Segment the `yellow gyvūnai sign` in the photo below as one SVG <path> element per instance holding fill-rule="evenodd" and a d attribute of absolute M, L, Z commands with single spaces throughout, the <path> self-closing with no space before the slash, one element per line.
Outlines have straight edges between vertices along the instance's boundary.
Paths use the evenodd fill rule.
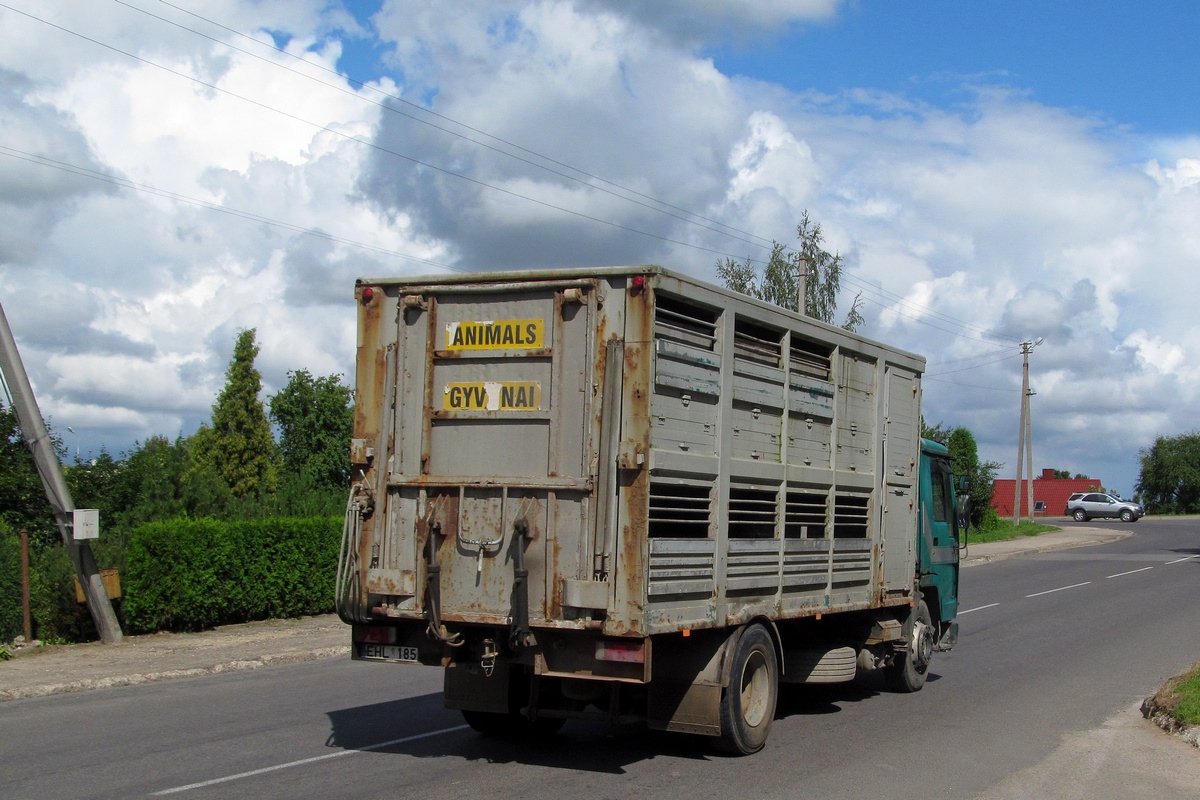
<path fill-rule="evenodd" d="M 497 382 L 449 382 L 444 386 L 443 401 L 443 409 L 457 411 L 471 410 L 494 411 L 537 411 L 541 409 L 541 388 L 539 382 L 529 381 L 499 381 Z"/>
<path fill-rule="evenodd" d="M 446 350 L 481 350 L 542 348 L 544 344 L 545 321 L 538 319 L 523 319 L 518 320 L 468 321 L 450 322 L 446 324 Z"/>

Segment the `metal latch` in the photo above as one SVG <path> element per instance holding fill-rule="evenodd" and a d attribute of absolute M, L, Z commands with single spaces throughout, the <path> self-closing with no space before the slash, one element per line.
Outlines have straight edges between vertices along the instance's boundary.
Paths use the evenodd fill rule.
<path fill-rule="evenodd" d="M 481 660 L 481 667 L 486 677 L 491 677 L 494 671 L 496 660 L 498 655 L 494 639 L 483 639 L 483 645 L 484 651 Z"/>

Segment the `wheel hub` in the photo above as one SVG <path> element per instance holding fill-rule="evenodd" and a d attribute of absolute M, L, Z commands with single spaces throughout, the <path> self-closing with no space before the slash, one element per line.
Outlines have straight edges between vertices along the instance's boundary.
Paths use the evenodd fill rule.
<path fill-rule="evenodd" d="M 912 642 L 913 664 L 920 671 L 924 671 L 931 662 L 935 643 L 932 627 L 921 620 L 917 620 L 914 625 Z"/>

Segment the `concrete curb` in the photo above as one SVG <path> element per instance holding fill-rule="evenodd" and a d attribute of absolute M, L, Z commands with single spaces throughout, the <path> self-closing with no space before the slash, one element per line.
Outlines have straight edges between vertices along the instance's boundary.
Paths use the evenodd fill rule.
<path fill-rule="evenodd" d="M 350 649 L 349 645 L 297 652 L 263 656 L 256 659 L 231 661 L 204 667 L 169 670 L 165 671 L 84 679 L 69 682 L 20 687 L 9 690 L 0 690 L 0 702 L 122 686 L 134 685 L 229 672 L 258 669 L 266 667 L 349 656 Z"/>
<path fill-rule="evenodd" d="M 1015 546 L 1011 548 L 998 549 L 993 552 L 985 552 L 980 555 L 972 555 L 970 546 L 968 543 L 967 557 L 961 561 L 961 567 L 970 567 L 1014 557 L 1103 544 L 1123 539 L 1132 536 L 1134 531 L 1105 531 L 1100 536 L 1083 540 L 1077 538 L 1034 546 Z M 976 545 L 976 548 L 987 548 L 993 545 L 1005 545 L 1011 542 L 1020 542 L 1024 544 L 1021 540 L 1009 540 L 1009 542 L 1001 542 Z M 1021 537 L 1025 539 L 1033 537 Z"/>
<path fill-rule="evenodd" d="M 1169 735 L 1200 750 L 1200 727 L 1184 727 L 1170 715 L 1165 713 L 1148 713 L 1144 702 L 1141 709 L 1143 715 L 1146 719 Z"/>

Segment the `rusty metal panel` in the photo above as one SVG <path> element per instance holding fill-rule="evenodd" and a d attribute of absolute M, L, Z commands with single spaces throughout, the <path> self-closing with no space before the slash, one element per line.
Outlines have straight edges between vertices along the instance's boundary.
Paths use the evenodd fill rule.
<path fill-rule="evenodd" d="M 620 432 L 617 456 L 618 490 L 619 503 L 615 534 L 616 545 L 612 560 L 615 602 L 613 612 L 605 618 L 604 632 L 611 635 L 646 634 L 646 577 L 649 545 L 648 522 L 650 490 L 649 455 L 650 443 L 650 401 L 654 355 L 654 291 L 628 283 L 623 283 L 613 288 L 625 290 L 619 293 L 624 302 L 624 344 L 622 361 Z"/>
<path fill-rule="evenodd" d="M 715 590 L 714 573 L 715 542 L 707 539 L 692 540 L 682 539 L 655 539 L 650 541 L 650 556 L 648 594 L 651 601 L 672 601 L 679 605 L 694 605 L 705 610 Z M 699 618 L 708 617 L 706 611 Z"/>
<path fill-rule="evenodd" d="M 904 486 L 916 457 L 921 359 L 818 322 L 651 266 L 599 270 L 462 275 L 361 281 L 354 466 L 364 499 L 358 547 L 360 586 L 377 614 L 420 622 L 427 616 L 431 576 L 439 575 L 441 624 L 512 626 L 518 563 L 527 571 L 528 624 L 543 632 L 573 628 L 626 636 L 722 626 L 755 615 L 800 616 L 877 604 L 881 586 L 904 581 L 904 538 L 915 530 L 915 507 L 883 495 Z"/>

